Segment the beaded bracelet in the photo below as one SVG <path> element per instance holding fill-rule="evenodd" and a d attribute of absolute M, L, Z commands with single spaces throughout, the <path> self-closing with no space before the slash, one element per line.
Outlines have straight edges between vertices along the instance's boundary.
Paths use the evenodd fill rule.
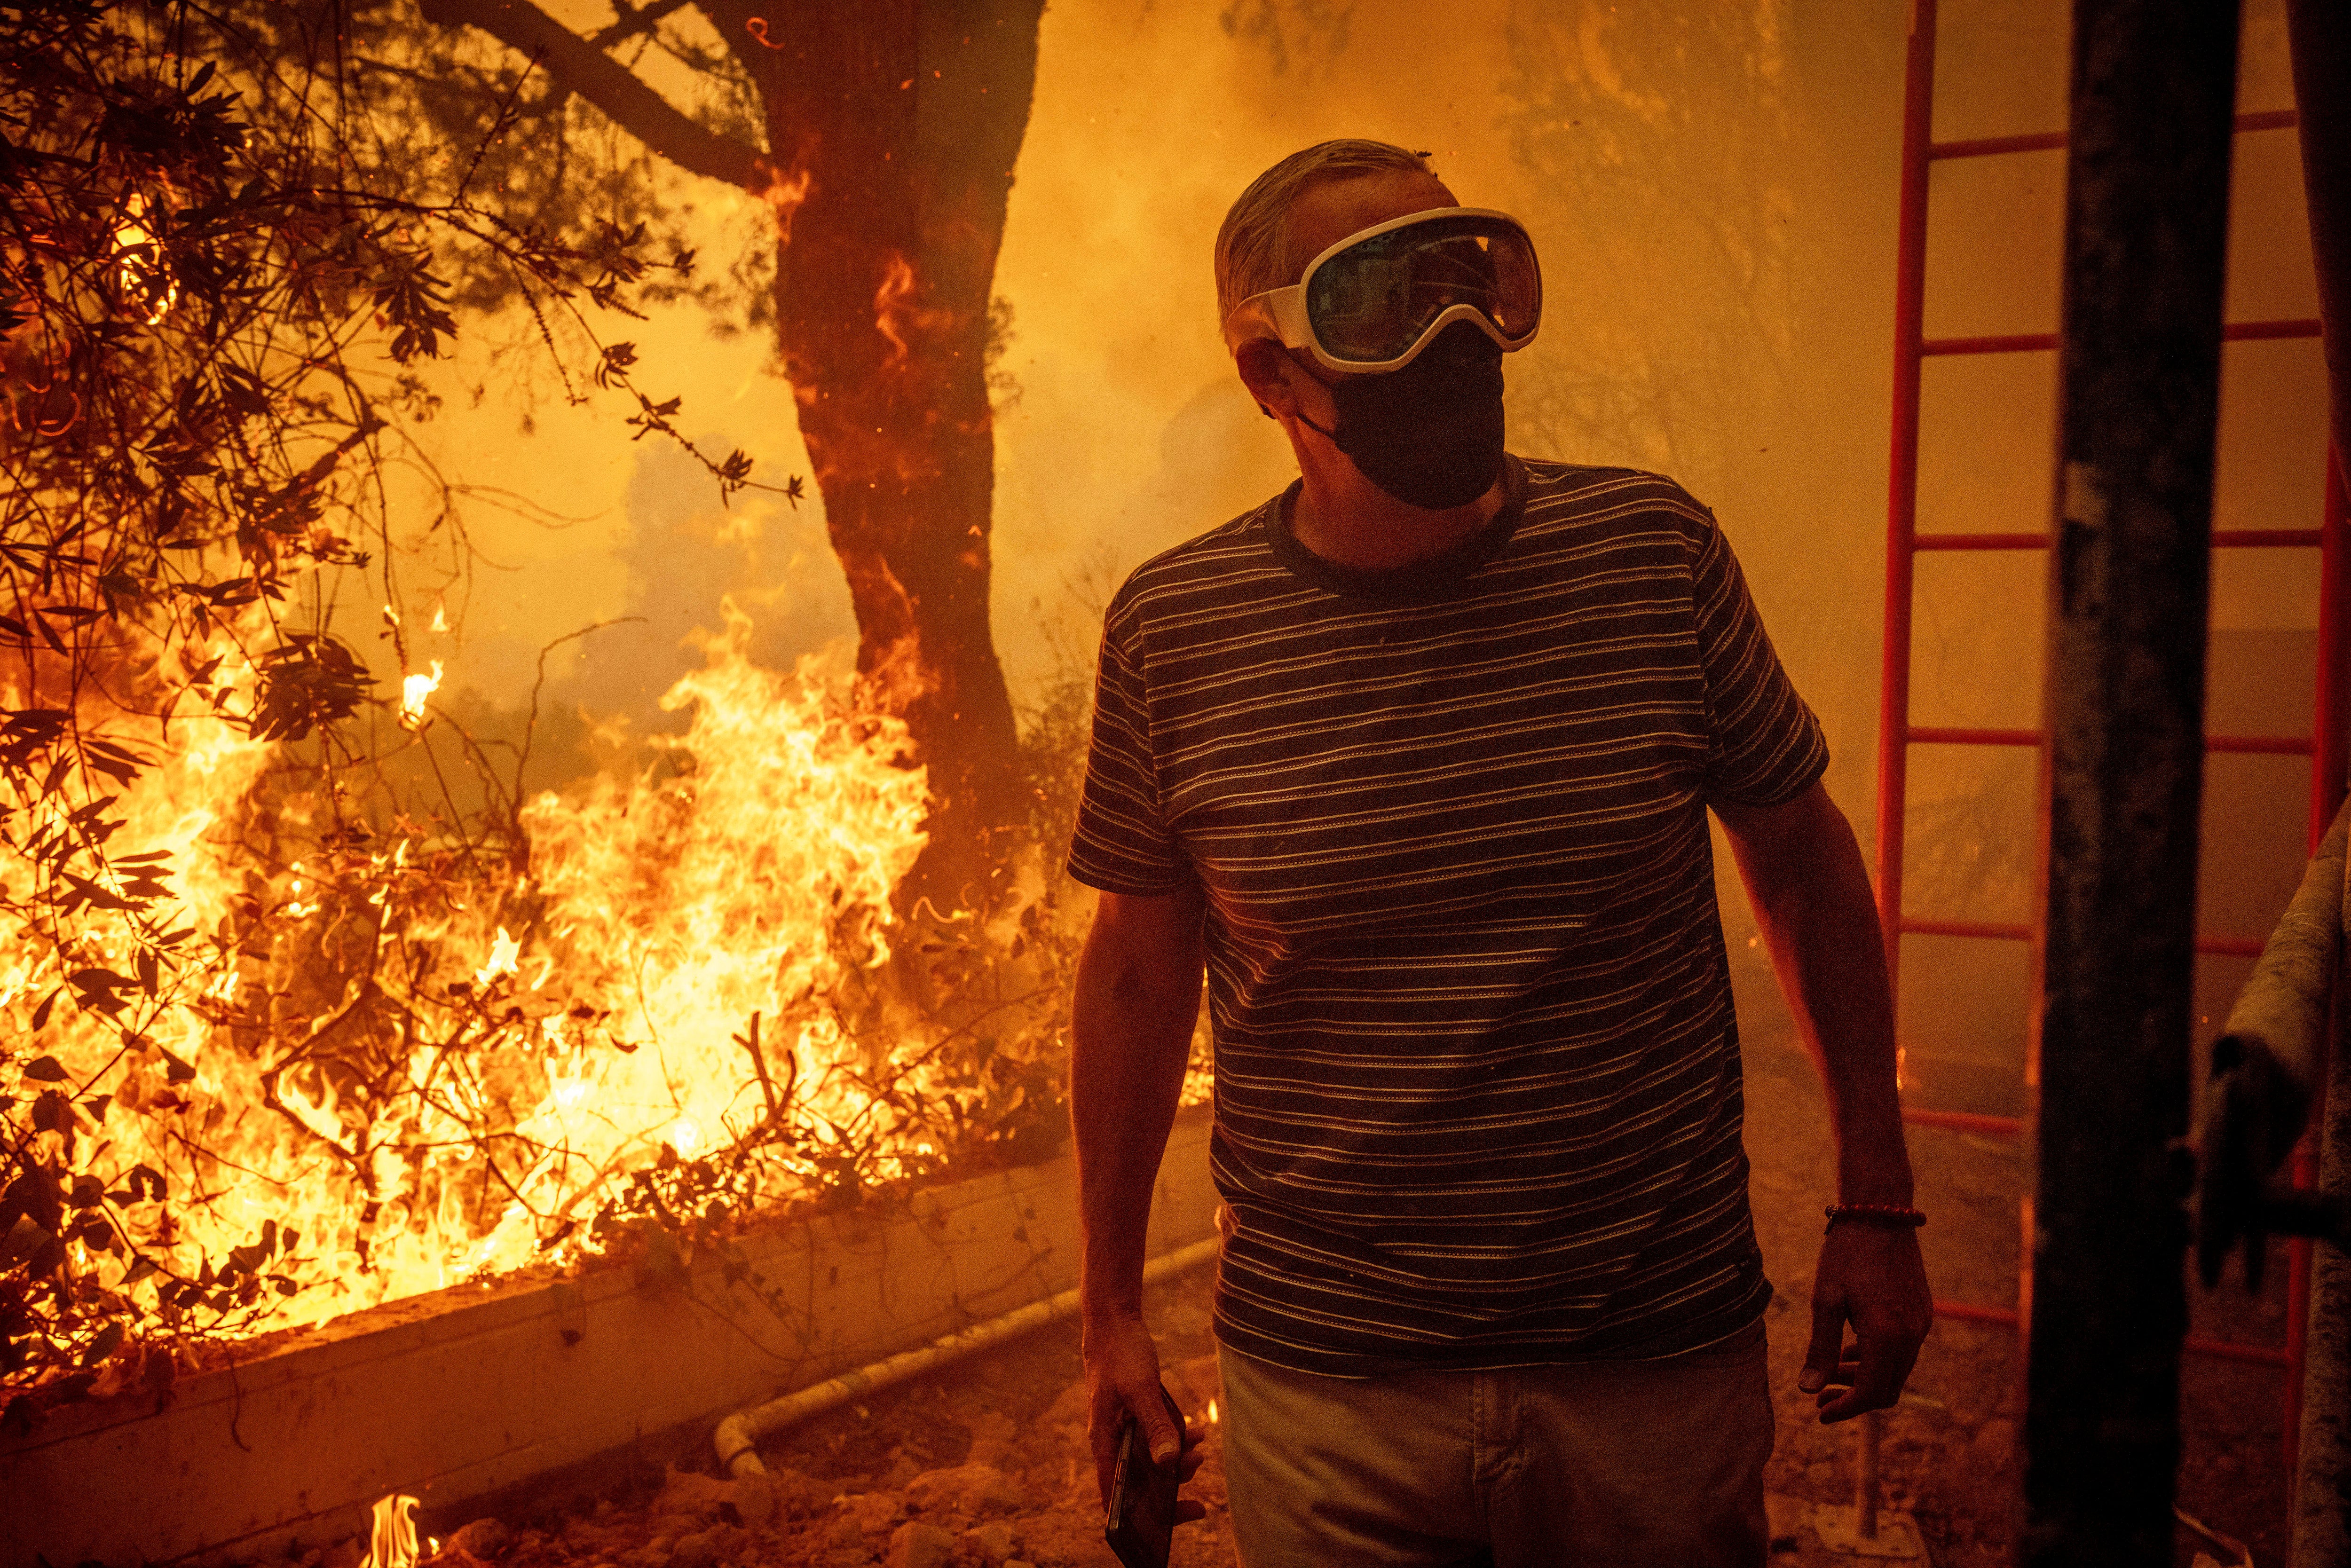
<path fill-rule="evenodd" d="M 1890 1226 L 1922 1227 L 1928 1218 L 1923 1212 L 1916 1208 L 1888 1204 L 1832 1204 L 1824 1209 L 1830 1229 L 1839 1219 L 1853 1219 Z"/>

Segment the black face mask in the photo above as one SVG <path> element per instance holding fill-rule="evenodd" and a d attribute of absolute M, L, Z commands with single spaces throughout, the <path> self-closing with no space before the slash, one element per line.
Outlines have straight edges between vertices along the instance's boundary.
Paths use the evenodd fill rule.
<path fill-rule="evenodd" d="M 1466 322 L 1456 322 L 1408 364 L 1392 372 L 1346 377 L 1330 387 L 1339 419 L 1335 433 L 1306 422 L 1332 440 L 1379 489 L 1407 505 L 1436 511 L 1467 506 L 1487 492 L 1499 472 L 1504 446 L 1503 385 L 1500 346 Z"/>

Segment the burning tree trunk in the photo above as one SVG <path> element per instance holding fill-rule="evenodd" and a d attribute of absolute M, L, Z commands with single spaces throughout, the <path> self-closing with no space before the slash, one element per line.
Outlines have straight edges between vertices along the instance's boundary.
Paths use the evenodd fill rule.
<path fill-rule="evenodd" d="M 946 894 L 985 866 L 985 845 L 958 839 L 1000 826 L 1015 810 L 1010 704 L 991 641 L 988 594 L 993 445 L 985 365 L 990 287 L 1034 73 L 1038 0 L 951 6 L 831 7 L 797 26 L 768 68 L 770 145 L 802 198 L 791 212 L 777 286 L 779 334 L 833 543 L 848 578 L 861 632 L 861 668 L 906 684 L 904 716 L 946 799 L 928 871 Z"/>
<path fill-rule="evenodd" d="M 777 309 L 781 348 L 835 549 L 846 574 L 861 635 L 860 666 L 907 721 L 938 799 L 930 849 L 909 887 L 943 905 L 968 901 L 995 862 L 995 835 L 1020 816 L 1012 715 L 988 621 L 993 444 L 986 371 L 989 293 L 1012 174 L 1030 104 L 1041 0 L 822 0 L 770 18 L 763 0 L 700 0 L 699 7 L 748 72 L 764 102 L 768 148 L 757 151 L 688 120 L 603 51 L 650 28 L 674 3 L 632 10 L 593 41 L 575 35 L 522 0 L 424 0 L 428 21 L 480 27 L 521 52 L 661 155 L 693 172 L 728 181 L 771 203 L 778 218 Z"/>

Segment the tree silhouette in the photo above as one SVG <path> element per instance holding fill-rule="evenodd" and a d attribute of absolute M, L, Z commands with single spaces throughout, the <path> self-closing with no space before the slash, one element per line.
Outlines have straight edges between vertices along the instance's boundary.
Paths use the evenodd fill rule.
<path fill-rule="evenodd" d="M 992 866 L 999 831 L 1021 817 L 1012 712 L 988 625 L 993 437 L 987 371 L 990 290 L 1013 170 L 1032 100 L 1041 0 L 619 0 L 612 25 L 583 37 L 525 0 L 421 0 L 424 20 L 442 29 L 478 29 L 544 74 L 555 92 L 517 112 L 544 121 L 575 94 L 661 160 L 751 193 L 772 209 L 776 252 L 772 318 L 833 547 L 846 574 L 860 633 L 859 667 L 907 721 L 937 798 L 930 850 L 911 885 L 940 904 L 970 900 Z M 618 57 L 655 45 L 708 78 L 732 108 L 716 129 L 672 103 Z M 413 88 L 455 116 L 467 97 L 453 74 L 423 72 Z M 503 160 L 549 165 L 558 150 L 510 136 Z"/>

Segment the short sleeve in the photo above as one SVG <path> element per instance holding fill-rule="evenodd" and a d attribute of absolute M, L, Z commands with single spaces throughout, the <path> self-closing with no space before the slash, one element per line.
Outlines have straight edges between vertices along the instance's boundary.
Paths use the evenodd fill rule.
<path fill-rule="evenodd" d="M 1719 528 L 1708 527 L 1693 570 L 1693 601 L 1710 736 L 1705 776 L 1708 800 L 1761 807 L 1786 803 L 1807 790 L 1825 771 L 1829 754 L 1818 721 L 1786 675 L 1750 597 L 1740 569 Z"/>
<path fill-rule="evenodd" d="M 1148 895 L 1176 892 L 1194 881 L 1191 871 L 1163 816 L 1152 746 L 1146 690 L 1140 663 L 1124 645 L 1115 605 L 1106 624 L 1101 653 L 1088 764 L 1067 869 L 1076 880 L 1106 892 Z"/>

